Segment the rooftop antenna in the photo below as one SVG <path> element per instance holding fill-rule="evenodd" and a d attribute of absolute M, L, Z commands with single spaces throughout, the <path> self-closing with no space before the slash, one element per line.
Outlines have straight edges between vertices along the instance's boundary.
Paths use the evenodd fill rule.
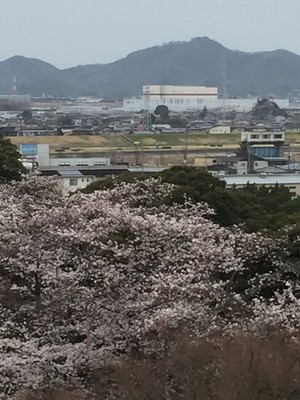
<path fill-rule="evenodd" d="M 17 93 L 17 79 L 15 75 L 13 78 L 13 82 L 12 91 L 13 95 L 16 95 Z"/>

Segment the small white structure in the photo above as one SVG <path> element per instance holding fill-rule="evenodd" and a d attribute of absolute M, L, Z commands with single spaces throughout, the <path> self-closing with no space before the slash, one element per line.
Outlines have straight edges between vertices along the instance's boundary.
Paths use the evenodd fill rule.
<path fill-rule="evenodd" d="M 256 143 L 265 143 L 284 142 L 285 140 L 285 131 L 279 130 L 268 130 L 264 128 L 261 128 L 257 127 L 259 128 L 254 128 L 250 131 L 245 132 L 247 131 L 241 133 L 241 142 Z"/>
<path fill-rule="evenodd" d="M 288 188 L 293 198 L 300 196 L 300 174 L 294 173 L 293 174 L 289 173 L 290 174 L 272 174 L 236 175 L 231 175 L 217 176 L 222 180 L 226 181 L 226 186 L 230 188 L 231 187 L 235 186 L 236 188 L 240 188 L 244 187 L 248 184 L 253 184 L 258 186 L 262 186 L 271 187 L 277 185 L 282 185 Z"/>
<path fill-rule="evenodd" d="M 231 127 L 228 125 L 219 125 L 210 129 L 209 132 L 211 134 L 230 134 L 231 132 Z"/>
<path fill-rule="evenodd" d="M 60 175 L 57 177 L 58 181 L 58 183 L 61 187 L 64 193 L 74 192 L 78 190 L 83 189 L 91 183 L 95 181 L 96 177 L 92 175 L 83 175 L 80 171 L 74 170 L 66 170 L 62 171 L 58 171 Z"/>

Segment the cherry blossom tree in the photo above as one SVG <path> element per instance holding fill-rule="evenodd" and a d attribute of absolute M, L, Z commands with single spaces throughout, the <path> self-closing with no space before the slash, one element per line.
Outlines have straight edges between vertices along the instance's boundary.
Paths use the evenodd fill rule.
<path fill-rule="evenodd" d="M 1 277 L 0 300 L 0 399 L 14 399 L 16 394 L 26 389 L 34 390 L 51 384 L 58 387 L 81 387 L 92 393 L 89 377 L 92 370 L 106 363 L 115 363 L 127 357 L 140 357 L 165 353 L 172 346 L 164 338 L 165 333 L 184 329 L 198 336 L 218 333 L 232 336 L 241 331 L 262 335 L 270 325 L 294 332 L 299 328 L 299 308 L 298 289 L 292 271 L 288 271 L 284 257 L 285 240 L 270 238 L 262 234 L 247 234 L 237 227 L 227 229 L 220 227 L 210 219 L 213 212 L 206 204 L 192 204 L 187 198 L 184 204 L 167 206 L 162 200 L 171 195 L 174 186 L 153 178 L 140 182 L 119 184 L 112 189 L 87 195 L 78 192 L 68 198 L 61 193 L 54 179 L 31 175 L 22 181 L 0 186 L 0 273 Z"/>

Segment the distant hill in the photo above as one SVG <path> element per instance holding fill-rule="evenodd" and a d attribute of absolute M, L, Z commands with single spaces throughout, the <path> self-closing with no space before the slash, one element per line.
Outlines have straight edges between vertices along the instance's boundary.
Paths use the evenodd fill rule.
<path fill-rule="evenodd" d="M 284 97 L 293 96 L 300 88 L 300 56 L 284 50 L 265 52 L 248 53 L 226 48 L 219 43 L 203 36 L 186 42 L 173 42 L 160 46 L 156 46 L 131 53 L 126 57 L 110 64 L 100 64 L 80 66 L 64 70 L 60 70 L 49 64 L 39 60 L 16 56 L 0 62 L 0 93 L 11 94 L 13 77 L 17 76 L 17 88 L 19 94 L 29 94 L 40 97 L 43 92 L 47 95 L 58 96 L 95 96 L 107 98 L 117 98 L 141 95 L 142 85 L 149 84 L 184 84 L 214 86 L 218 86 L 221 92 L 225 86 L 229 97 L 237 97 L 252 96 L 256 97 L 271 96 Z"/>

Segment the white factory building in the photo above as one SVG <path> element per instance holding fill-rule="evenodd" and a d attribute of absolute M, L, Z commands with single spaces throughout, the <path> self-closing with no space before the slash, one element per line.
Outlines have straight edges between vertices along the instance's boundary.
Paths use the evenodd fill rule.
<path fill-rule="evenodd" d="M 170 111 L 178 112 L 187 111 L 195 111 L 202 110 L 205 106 L 209 109 L 221 109 L 227 111 L 231 111 L 233 110 L 243 112 L 250 111 L 257 102 L 257 98 L 243 99 L 222 99 L 218 98 L 218 87 L 192 86 L 160 85 L 147 85 L 143 87 L 143 96 L 138 98 L 125 98 L 123 101 L 123 110 L 126 112 L 137 112 L 144 110 L 154 111 L 158 105 L 166 105 Z M 289 99 L 273 99 L 280 108 L 289 108 Z"/>
<path fill-rule="evenodd" d="M 33 166 L 46 167 L 74 167 L 78 169 L 83 167 L 98 168 L 110 165 L 110 157 L 99 156 L 95 157 L 82 154 L 78 153 L 74 153 L 70 156 L 61 154 L 61 153 L 53 155 L 50 154 L 50 148 L 49 144 L 21 144 L 19 148 L 20 153 L 22 157 L 22 161 L 27 167 L 31 162 Z"/>

